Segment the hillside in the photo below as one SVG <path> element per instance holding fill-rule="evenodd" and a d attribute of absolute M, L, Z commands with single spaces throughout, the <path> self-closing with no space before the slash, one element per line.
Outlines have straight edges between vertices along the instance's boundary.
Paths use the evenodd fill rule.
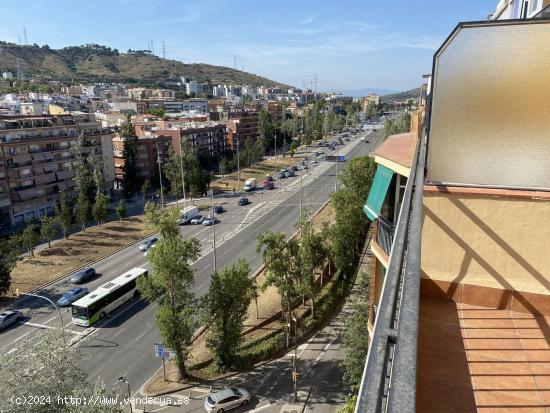
<path fill-rule="evenodd" d="M 419 97 L 420 93 L 420 88 L 416 88 L 410 90 L 392 94 L 381 96 L 381 102 L 401 101 L 405 101 L 409 99 L 415 99 Z"/>
<path fill-rule="evenodd" d="M 189 78 L 203 82 L 208 80 L 213 84 L 224 83 L 274 87 L 279 86 L 287 86 L 263 77 L 230 68 L 199 63 L 185 64 L 179 61 L 161 58 L 150 54 L 145 51 L 128 51 L 128 53 L 120 53 L 115 49 L 97 45 L 75 46 L 58 49 L 51 49 L 47 46 L 23 46 L 4 42 L 0 42 L 0 72 L 9 71 L 16 73 L 19 59 L 19 69 L 24 75 L 42 76 L 46 78 L 65 80 L 72 79 L 82 81 L 115 81 L 132 82 L 144 84 L 161 84 L 168 79 L 184 75 Z"/>

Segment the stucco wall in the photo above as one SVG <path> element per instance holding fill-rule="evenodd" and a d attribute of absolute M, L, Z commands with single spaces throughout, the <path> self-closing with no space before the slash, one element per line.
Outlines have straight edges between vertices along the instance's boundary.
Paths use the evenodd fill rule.
<path fill-rule="evenodd" d="M 550 294 L 550 200 L 542 200 L 432 193 L 425 192 L 422 237 L 422 277 L 431 279 L 534 293 Z"/>

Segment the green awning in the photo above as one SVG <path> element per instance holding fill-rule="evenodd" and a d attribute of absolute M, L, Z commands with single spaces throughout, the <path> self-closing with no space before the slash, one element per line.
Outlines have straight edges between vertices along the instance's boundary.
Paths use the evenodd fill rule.
<path fill-rule="evenodd" d="M 367 201 L 363 209 L 368 218 L 373 221 L 377 219 L 379 215 L 391 181 L 393 176 L 394 172 L 385 166 L 379 164 L 377 167 L 376 173 L 373 181 L 371 187 Z"/>

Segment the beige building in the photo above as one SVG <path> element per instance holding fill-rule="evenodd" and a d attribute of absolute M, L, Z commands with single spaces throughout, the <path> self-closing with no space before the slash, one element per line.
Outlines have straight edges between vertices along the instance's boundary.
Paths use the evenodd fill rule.
<path fill-rule="evenodd" d="M 425 86 L 430 105 L 426 106 L 426 128 L 419 134 L 424 117 L 421 110 L 414 118 L 410 133 L 389 137 L 374 153 L 378 168 L 364 211 L 374 223 L 373 256 L 371 275 L 371 345 L 359 398 L 358 412 L 370 411 L 366 406 L 380 402 L 388 411 L 455 412 L 497 411 L 501 412 L 548 411 L 550 404 L 548 393 L 550 366 L 550 193 L 550 20 L 523 19 L 510 21 L 462 23 L 453 32 L 435 54 L 430 90 Z M 403 403 L 416 409 L 394 410 Z M 391 389 L 388 396 L 376 391 L 387 387 Z M 376 370 L 385 363 L 387 368 Z"/>
<path fill-rule="evenodd" d="M 71 148 L 81 144 L 84 152 L 92 156 L 95 162 L 99 164 L 104 174 L 106 191 L 113 187 L 114 175 L 113 151 L 110 133 L 101 129 L 101 126 L 92 115 L 82 114 L 78 115 L 13 116 L 0 118 L 0 208 L 4 221 L 13 224 L 21 223 L 28 219 L 33 219 L 45 214 L 52 213 L 60 192 L 66 192 L 73 197 L 75 184 L 73 178 Z"/>

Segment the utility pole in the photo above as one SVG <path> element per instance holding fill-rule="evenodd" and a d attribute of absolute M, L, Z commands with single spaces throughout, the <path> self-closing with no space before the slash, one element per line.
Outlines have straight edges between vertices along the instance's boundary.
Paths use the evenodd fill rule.
<path fill-rule="evenodd" d="M 162 49 L 163 59 L 166 59 L 166 52 L 165 45 L 165 41 L 163 41 L 162 44 Z"/>
<path fill-rule="evenodd" d="M 335 146 L 336 152 L 336 157 L 335 166 L 336 170 L 335 175 L 335 193 L 338 189 L 338 146 L 337 142 Z"/>
<path fill-rule="evenodd" d="M 183 205 L 184 209 L 186 205 L 186 200 L 185 181 L 184 177 L 183 158 L 184 155 L 183 150 L 183 136 L 180 140 L 180 161 L 181 177 L 182 183 L 183 201 Z"/>
<path fill-rule="evenodd" d="M 23 28 L 24 41 L 24 45 L 27 46 L 28 44 L 27 33 L 25 25 Z"/>
<path fill-rule="evenodd" d="M 211 198 L 212 223 L 213 233 L 213 264 L 214 272 L 217 272 L 216 249 L 216 243 L 215 224 L 216 222 L 214 208 L 213 188 L 212 184 L 213 180 L 213 173 L 211 172 L 210 188 Z"/>
<path fill-rule="evenodd" d="M 163 187 L 162 178 L 161 159 L 159 143 L 157 143 L 157 158 L 159 177 L 160 188 L 161 202 L 161 207 L 163 210 L 164 206 L 164 202 Z"/>
<path fill-rule="evenodd" d="M 237 138 L 237 159 L 238 177 L 238 188 L 240 188 L 240 161 L 239 150 L 240 142 L 239 138 L 238 127 L 237 128 L 236 136 Z"/>

